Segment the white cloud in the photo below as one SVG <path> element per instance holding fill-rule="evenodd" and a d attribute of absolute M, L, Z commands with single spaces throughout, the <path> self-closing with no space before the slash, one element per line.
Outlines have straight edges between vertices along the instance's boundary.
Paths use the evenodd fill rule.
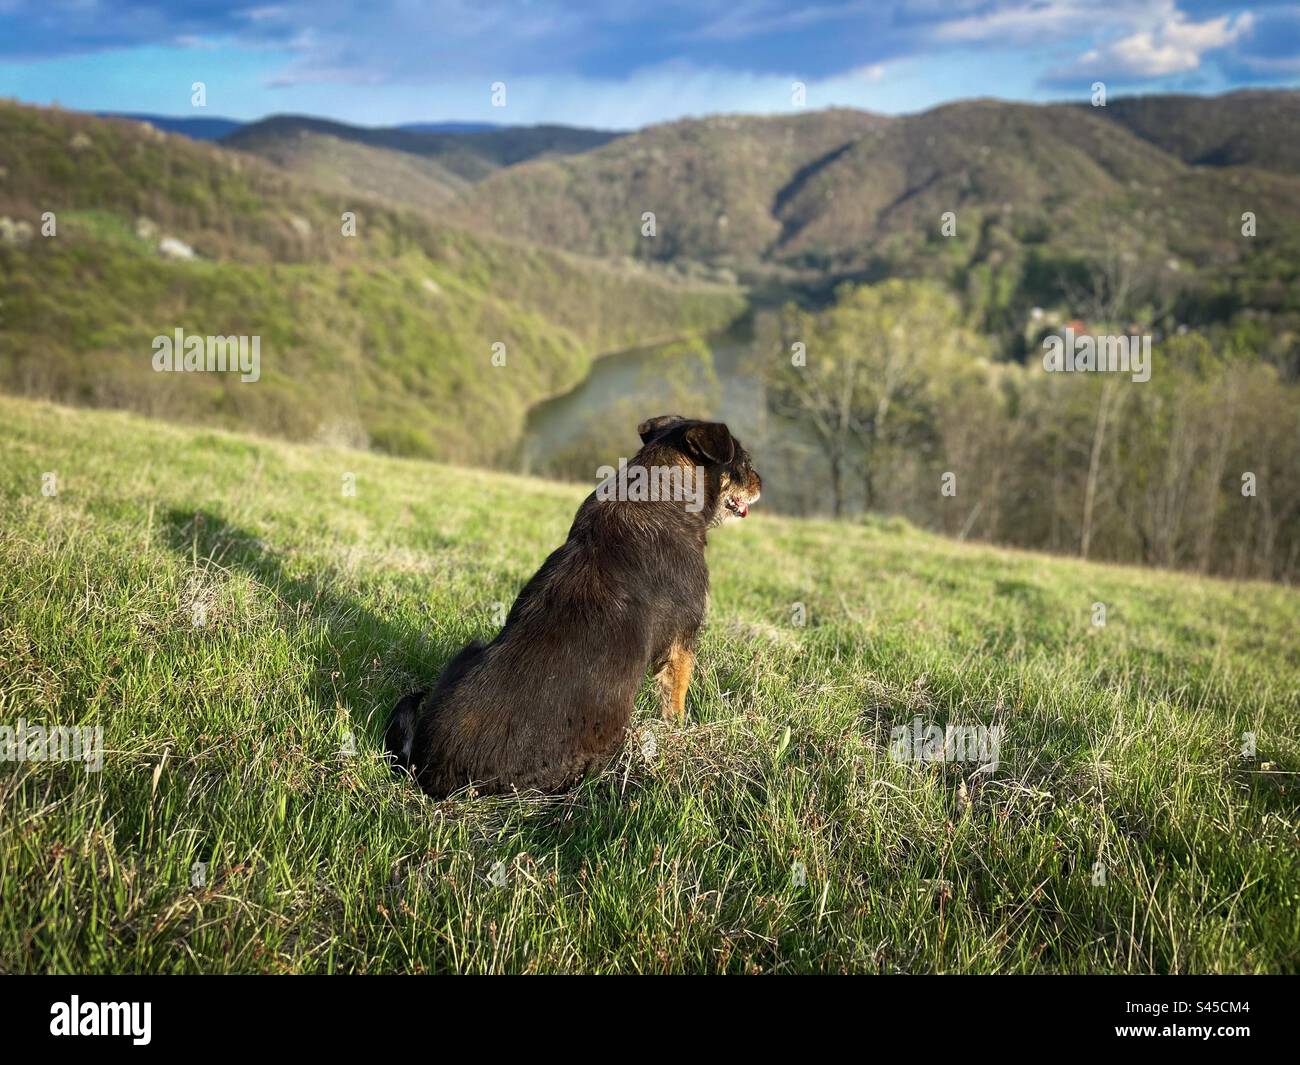
<path fill-rule="evenodd" d="M 1149 14 L 1153 6 L 1152 0 L 1139 0 L 1115 11 L 1099 12 L 1096 3 L 1085 0 L 1026 0 L 1022 2 L 1000 5 L 965 16 L 936 24 L 934 34 L 939 41 L 958 44 L 991 43 L 1021 45 L 1046 44 L 1094 30 L 1102 18 L 1130 26 L 1135 19 Z M 1163 6 L 1164 0 L 1155 0 L 1156 6 Z"/>
<path fill-rule="evenodd" d="M 1058 82 L 1074 78 L 1095 77 L 1123 82 L 1145 81 L 1198 70 L 1207 53 L 1227 47 L 1250 32 L 1254 17 L 1248 12 L 1232 17 L 1225 15 L 1198 23 L 1189 21 L 1185 15 L 1170 5 L 1167 14 L 1150 28 L 1144 28 L 1085 52 L 1074 62 L 1049 74 L 1049 81 Z"/>

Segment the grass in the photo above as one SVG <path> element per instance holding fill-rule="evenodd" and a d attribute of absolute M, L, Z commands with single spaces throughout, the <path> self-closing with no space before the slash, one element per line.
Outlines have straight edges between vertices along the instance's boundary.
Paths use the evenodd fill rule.
<path fill-rule="evenodd" d="M 942 540 L 898 522 L 835 523 L 755 517 L 716 533 L 710 551 L 715 590 L 685 725 L 662 723 L 647 685 L 622 759 L 567 797 L 431 801 L 383 766 L 378 742 L 388 707 L 471 637 L 491 634 L 494 615 L 564 535 L 582 490 L 569 486 L 0 398 L 0 722 L 103 724 L 107 751 L 102 773 L 67 763 L 0 762 L 0 969 L 13 972 L 472 971 L 1293 972 L 1300 968 L 1300 860 L 1296 796 L 1300 598 L 1294 589 L 1084 563 Z M 887 755 L 891 726 L 923 720 L 1005 727 L 998 766 L 896 763 Z M 1256 758 L 1240 757 L 1243 732 L 1257 736 Z M 1093 603 L 1107 604 L 1107 625 L 1091 625 Z M 193 863 L 207 862 L 206 883 L 191 886 Z M 53 472 L 58 495 L 41 495 L 42 474 Z M 355 473 L 356 496 L 342 494 L 343 474 Z"/>

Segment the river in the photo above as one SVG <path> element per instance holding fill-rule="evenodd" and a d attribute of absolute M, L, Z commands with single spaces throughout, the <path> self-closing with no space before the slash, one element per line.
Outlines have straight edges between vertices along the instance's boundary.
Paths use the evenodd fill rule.
<path fill-rule="evenodd" d="M 596 359 L 587 377 L 570 391 L 537 404 L 529 412 L 518 462 L 520 471 L 595 484 L 597 467 L 634 454 L 639 444 L 634 428 L 642 419 L 668 413 L 722 420 L 749 449 L 765 479 L 764 499 L 772 509 L 804 512 L 821 509 L 824 475 L 808 435 L 769 416 L 760 369 L 763 355 L 756 350 L 752 325 L 748 320 L 723 333 L 704 338 L 695 350 L 679 342 L 626 349 Z"/>

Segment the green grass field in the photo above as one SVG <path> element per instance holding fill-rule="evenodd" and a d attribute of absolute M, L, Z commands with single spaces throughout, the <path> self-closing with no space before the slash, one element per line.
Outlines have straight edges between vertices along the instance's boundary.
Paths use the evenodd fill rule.
<path fill-rule="evenodd" d="M 0 969 L 11 972 L 230 971 L 1295 972 L 1300 966 L 1299 741 L 1300 594 L 1292 589 L 1093 564 L 945 541 L 896 522 L 837 523 L 754 517 L 716 532 L 710 549 L 714 596 L 684 726 L 665 725 L 647 684 L 622 759 L 565 798 L 429 800 L 383 765 L 378 737 L 397 696 L 430 678 L 463 641 L 495 631 L 494 615 L 566 534 L 581 488 L 0 398 L 0 723 L 102 724 L 107 752 L 101 773 L 70 762 L 0 762 Z M 892 761 L 889 730 L 915 720 L 1005 728 L 997 766 Z M 1092 625 L 1093 603 L 1106 604 L 1107 625 Z M 1255 758 L 1240 754 L 1246 732 L 1256 735 Z M 208 863 L 204 883 L 191 885 L 194 863 Z"/>

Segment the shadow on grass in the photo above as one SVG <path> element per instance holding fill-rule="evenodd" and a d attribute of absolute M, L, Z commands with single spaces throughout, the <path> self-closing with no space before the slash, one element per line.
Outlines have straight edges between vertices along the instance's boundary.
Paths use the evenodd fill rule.
<path fill-rule="evenodd" d="M 368 737 L 380 750 L 388 715 L 399 698 L 413 690 L 430 687 L 447 661 L 461 648 L 462 640 L 444 640 L 383 618 L 348 594 L 346 584 L 326 570 L 309 576 L 290 573 L 284 555 L 276 553 L 248 530 L 232 525 L 210 511 L 171 510 L 163 525 L 165 540 L 175 553 L 199 563 L 207 562 L 250 577 L 280 600 L 279 625 L 292 632 L 313 626 L 304 642 L 315 658 L 309 681 L 310 695 L 322 713 L 334 713 L 340 704 L 350 714 L 355 735 Z M 501 821 L 513 822 L 533 853 L 558 853 L 565 871 L 576 877 L 589 856 L 628 832 L 646 828 L 646 814 L 637 814 L 638 804 L 617 801 L 609 791 L 619 786 L 613 775 L 585 782 L 564 795 L 527 797 L 522 820 L 517 801 L 503 796 L 442 804 L 444 815 L 485 815 L 492 832 L 499 831 Z"/>
<path fill-rule="evenodd" d="M 349 711 L 357 735 L 368 735 L 380 746 L 389 713 L 400 696 L 432 682 L 447 660 L 459 649 L 459 642 L 440 640 L 425 631 L 415 631 L 386 619 L 350 597 L 341 582 L 329 572 L 310 577 L 291 575 L 283 559 L 249 531 L 230 524 L 209 511 L 170 510 L 162 528 L 169 548 L 194 561 L 207 561 L 252 578 L 277 597 L 281 605 L 280 624 L 288 631 L 314 626 L 306 642 L 316 659 L 309 681 L 309 693 L 322 711 L 334 712 L 340 704 Z M 364 708 L 365 720 L 358 720 L 357 707 Z"/>

